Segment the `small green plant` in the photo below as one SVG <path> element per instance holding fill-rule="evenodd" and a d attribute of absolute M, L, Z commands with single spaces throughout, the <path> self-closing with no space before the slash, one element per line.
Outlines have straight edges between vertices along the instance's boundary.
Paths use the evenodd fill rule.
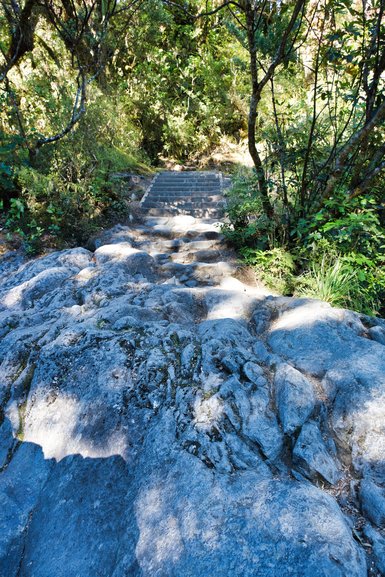
<path fill-rule="evenodd" d="M 350 308 L 371 315 L 384 315 L 385 289 L 385 281 L 384 256 L 380 253 L 371 259 L 360 253 L 353 252 L 342 257 L 344 263 L 348 270 L 354 271 L 357 281 L 351 284 L 349 292 L 350 298 Z"/>
<path fill-rule="evenodd" d="M 227 195 L 227 215 L 229 219 L 229 223 L 223 224 L 222 231 L 229 241 L 237 247 L 250 246 L 259 249 L 267 248 L 273 244 L 273 238 L 274 224 L 266 215 L 263 210 L 262 203 L 258 190 L 256 176 L 253 171 L 244 169 L 236 174 L 233 180 L 233 184 Z"/>
<path fill-rule="evenodd" d="M 385 234 L 379 215 L 379 205 L 374 195 L 370 195 L 350 201 L 343 190 L 332 199 L 328 199 L 322 209 L 314 215 L 297 223 L 296 237 L 301 240 L 301 248 L 297 249 L 298 261 L 303 272 L 298 280 L 297 293 L 320 298 L 338 306 L 345 306 L 367 314 L 384 314 L 383 304 L 385 296 L 385 275 L 383 271 L 385 244 Z"/>
<path fill-rule="evenodd" d="M 378 200 L 373 196 L 359 198 L 349 201 L 346 191 L 341 191 L 335 197 L 326 201 L 324 207 L 315 214 L 299 221 L 293 233 L 306 247 L 317 245 L 321 242 L 327 242 L 335 247 L 339 254 L 359 253 L 371 258 L 375 256 L 385 248 L 385 233 L 380 221 L 378 209 Z"/>
<path fill-rule="evenodd" d="M 312 262 L 308 271 L 298 278 L 296 292 L 300 296 L 304 296 L 319 299 L 327 302 L 335 306 L 350 307 L 352 300 L 352 296 L 353 291 L 357 292 L 359 289 L 358 285 L 359 281 L 357 273 L 340 257 L 332 262 L 325 255 L 320 262 Z"/>
<path fill-rule="evenodd" d="M 25 211 L 26 205 L 22 199 L 18 198 L 10 198 L 10 208 L 8 214 L 7 227 L 12 223 L 19 222 L 21 221 Z"/>
<path fill-rule="evenodd" d="M 99 318 L 96 323 L 96 328 L 101 329 L 103 329 L 107 327 L 110 323 L 107 319 Z"/>
<path fill-rule="evenodd" d="M 276 248 L 266 251 L 249 248 L 244 248 L 239 251 L 243 257 L 245 264 L 253 267 L 255 271 L 256 277 L 266 284 L 271 289 L 281 294 L 292 294 L 294 288 L 295 278 L 294 274 L 296 267 L 294 257 L 288 252 L 281 248 Z"/>

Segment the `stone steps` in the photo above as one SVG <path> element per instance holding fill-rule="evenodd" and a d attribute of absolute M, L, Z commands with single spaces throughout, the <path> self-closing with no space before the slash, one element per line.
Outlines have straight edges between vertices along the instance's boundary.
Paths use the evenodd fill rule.
<path fill-rule="evenodd" d="M 166 207 L 164 208 L 151 208 L 147 211 L 150 216 L 155 216 L 159 217 L 166 216 L 191 215 L 193 210 L 189 209 L 174 209 Z M 194 209 L 193 213 L 195 218 L 212 219 L 220 219 L 224 214 L 220 211 L 216 211 L 213 209 L 208 210 L 198 209 Z"/>
<path fill-rule="evenodd" d="M 213 183 L 203 182 L 174 182 L 176 181 L 164 182 L 158 180 L 154 182 L 154 186 L 158 189 L 171 190 L 175 190 L 177 191 L 183 189 L 193 190 L 198 189 L 204 191 L 208 189 L 215 190 L 221 190 L 220 182 Z"/>
<path fill-rule="evenodd" d="M 182 172 L 170 171 L 164 171 L 157 174 L 158 180 L 165 180 L 169 179 L 175 181 L 180 180 L 180 181 L 203 180 L 220 180 L 221 176 L 219 172 L 207 171 L 198 171 Z"/>
<path fill-rule="evenodd" d="M 186 185 L 182 187 L 177 187 L 173 188 L 169 187 L 154 187 L 154 192 L 161 194 L 170 195 L 182 196 L 195 194 L 204 196 L 211 195 L 220 195 L 223 191 L 218 187 L 207 188 L 207 187 L 196 188 Z"/>
<path fill-rule="evenodd" d="M 179 202 L 167 202 L 154 200 L 150 200 L 142 205 L 146 208 L 159 208 L 159 209 L 168 207 L 173 208 L 178 208 L 187 210 L 200 209 L 205 209 L 209 210 L 213 209 L 217 209 L 218 202 L 216 208 L 212 203 L 206 202 L 193 202 L 189 201 Z"/>
<path fill-rule="evenodd" d="M 143 203 L 144 205 L 153 202 L 167 203 L 170 202 L 183 203 L 184 201 L 193 202 L 196 204 L 205 204 L 220 203 L 224 204 L 223 197 L 218 195 L 214 196 L 196 196 L 192 195 L 188 197 L 173 196 L 159 195 L 152 195 L 147 197 Z"/>
<path fill-rule="evenodd" d="M 217 219 L 222 217 L 225 204 L 223 197 L 224 179 L 221 173 L 197 171 L 182 173 L 167 171 L 157 174 L 141 203 L 142 210 L 152 216 L 162 216 L 189 215 L 199 218 L 208 218 Z M 227 186 L 227 178 L 224 186 Z"/>

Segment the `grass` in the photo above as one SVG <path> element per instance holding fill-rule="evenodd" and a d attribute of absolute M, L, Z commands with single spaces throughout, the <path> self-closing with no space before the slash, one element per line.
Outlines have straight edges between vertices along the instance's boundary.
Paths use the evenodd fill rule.
<path fill-rule="evenodd" d="M 357 283 L 357 276 L 354 270 L 349 269 L 342 259 L 337 257 L 334 263 L 331 263 L 324 255 L 320 263 L 312 263 L 309 271 L 298 277 L 298 284 L 295 292 L 299 296 L 314 298 L 325 301 L 334 306 L 341 307 L 350 307 L 352 302 L 351 293 L 352 289 Z"/>

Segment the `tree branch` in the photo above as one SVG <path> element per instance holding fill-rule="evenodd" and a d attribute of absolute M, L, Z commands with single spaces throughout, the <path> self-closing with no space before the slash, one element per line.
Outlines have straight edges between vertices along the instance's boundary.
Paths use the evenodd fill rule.
<path fill-rule="evenodd" d="M 97 74 L 93 75 L 90 79 L 86 80 L 84 74 L 80 73 L 81 81 L 76 93 L 71 119 L 63 130 L 53 136 L 40 138 L 36 143 L 33 150 L 36 151 L 44 145 L 58 141 L 68 134 L 80 120 L 86 111 L 86 87 L 97 77 L 101 70 L 101 67 Z"/>
<path fill-rule="evenodd" d="M 375 179 L 385 168 L 385 159 L 379 165 L 366 176 L 364 180 L 353 189 L 348 195 L 349 199 L 352 199 L 362 194 L 367 191 L 368 187 L 372 184 Z"/>
<path fill-rule="evenodd" d="M 361 129 L 354 133 L 342 149 L 336 159 L 334 168 L 331 173 L 328 179 L 324 190 L 321 196 L 321 202 L 325 199 L 329 197 L 340 178 L 348 162 L 349 156 L 360 143 L 385 119 L 385 100 L 377 109 L 370 120 L 367 121 Z"/>
<path fill-rule="evenodd" d="M 217 13 L 227 7 L 232 5 L 238 8 L 243 11 L 242 5 L 233 0 L 228 0 L 216 8 L 209 11 L 204 11 L 197 14 L 192 13 L 184 6 L 182 6 L 176 2 L 172 0 L 162 0 L 164 4 L 171 6 L 185 13 L 189 18 L 194 19 L 211 16 Z"/>

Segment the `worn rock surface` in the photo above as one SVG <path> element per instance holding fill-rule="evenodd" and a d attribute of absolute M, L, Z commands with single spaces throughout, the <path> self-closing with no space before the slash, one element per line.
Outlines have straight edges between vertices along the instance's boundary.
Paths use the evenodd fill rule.
<path fill-rule="evenodd" d="M 383 574 L 385 499 L 385 365 L 383 323 L 317 301 L 282 298 L 241 282 L 235 263 L 213 222 L 179 216 L 147 219 L 144 224 L 113 228 L 95 241 L 94 252 L 81 248 L 52 253 L 28 262 L 15 255 L 5 255 L 0 262 L 0 577 L 363 577 Z"/>

